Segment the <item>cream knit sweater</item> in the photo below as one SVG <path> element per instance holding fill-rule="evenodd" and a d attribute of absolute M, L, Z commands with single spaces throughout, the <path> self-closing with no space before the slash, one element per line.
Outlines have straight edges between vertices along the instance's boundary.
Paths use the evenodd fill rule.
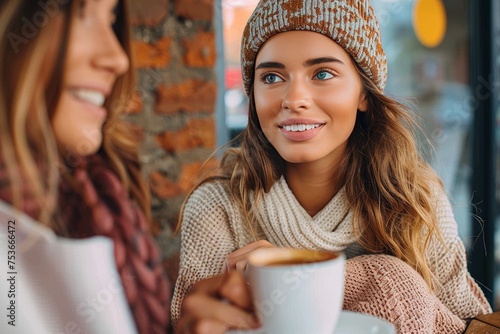
<path fill-rule="evenodd" d="M 196 189 L 190 197 L 185 208 L 182 224 L 180 269 L 172 302 L 172 318 L 175 323 L 180 314 L 180 306 L 185 295 L 194 283 L 202 279 L 222 273 L 225 259 L 232 252 L 254 241 L 264 239 L 279 247 L 288 247 L 331 250 L 344 250 L 348 259 L 367 254 L 356 241 L 352 231 L 352 215 L 344 191 L 339 191 L 333 199 L 314 217 L 310 217 L 294 196 L 283 176 L 264 197 L 259 209 L 257 236 L 255 240 L 243 218 L 240 210 L 232 200 L 226 181 L 217 181 L 205 184 Z M 465 249 L 457 233 L 457 227 L 448 198 L 443 192 L 436 201 L 439 226 L 447 247 L 436 240 L 431 242 L 427 255 L 430 267 L 441 285 L 437 293 L 439 307 L 448 310 L 462 320 L 479 314 L 491 312 L 491 308 L 480 289 L 472 279 L 467 270 Z M 360 297 L 349 297 L 349 288 L 353 288 L 352 294 L 359 294 L 358 287 L 346 283 L 345 299 L 352 301 Z M 358 264 L 351 264 L 347 260 L 346 282 L 353 269 L 359 276 Z M 357 310 L 374 314 L 370 310 L 362 308 Z M 384 314 L 383 309 L 376 313 Z M 440 313 L 436 318 L 443 317 Z"/>

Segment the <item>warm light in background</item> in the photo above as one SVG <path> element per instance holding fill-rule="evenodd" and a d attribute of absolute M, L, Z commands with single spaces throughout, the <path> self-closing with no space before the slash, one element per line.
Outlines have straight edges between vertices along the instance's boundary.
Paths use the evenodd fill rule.
<path fill-rule="evenodd" d="M 223 20 L 223 28 L 225 60 L 229 65 L 233 65 L 239 67 L 240 57 L 240 48 L 243 31 L 247 21 L 258 2 L 257 0 L 222 0 Z"/>
<path fill-rule="evenodd" d="M 445 8 L 441 0 L 417 0 L 413 9 L 413 27 L 418 40 L 425 46 L 429 48 L 433 48 L 439 45 L 442 41 L 446 33 L 446 29 L 447 21 Z"/>

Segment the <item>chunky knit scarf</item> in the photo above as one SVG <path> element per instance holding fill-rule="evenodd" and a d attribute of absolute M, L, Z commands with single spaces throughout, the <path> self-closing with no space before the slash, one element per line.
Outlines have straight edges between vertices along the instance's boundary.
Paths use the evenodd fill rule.
<path fill-rule="evenodd" d="M 58 208 L 62 221 L 66 223 L 66 227 L 70 237 L 83 238 L 99 235 L 106 236 L 113 240 L 115 259 L 127 299 L 140 333 L 166 333 L 169 328 L 170 285 L 162 269 L 160 254 L 152 236 L 148 233 L 147 222 L 143 213 L 137 205 L 131 199 L 118 178 L 105 163 L 104 159 L 98 156 L 94 156 L 86 161 L 82 161 L 73 171 L 70 178 L 72 185 L 63 178 L 59 188 Z M 9 190 L 6 172 L 0 167 L 0 199 L 12 203 L 12 196 Z M 39 210 L 32 200 L 24 193 L 23 211 L 36 219 Z"/>

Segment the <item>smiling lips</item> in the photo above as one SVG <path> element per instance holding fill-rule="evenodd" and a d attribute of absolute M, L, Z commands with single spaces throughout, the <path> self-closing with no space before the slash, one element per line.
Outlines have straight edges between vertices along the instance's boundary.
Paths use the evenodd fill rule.
<path fill-rule="evenodd" d="M 286 131 L 299 132 L 310 130 L 314 129 L 324 124 L 296 124 L 292 125 L 285 125 L 280 127 L 286 130 Z"/>
<path fill-rule="evenodd" d="M 305 141 L 310 139 L 314 137 L 326 123 L 301 123 L 291 124 L 288 121 L 287 124 L 282 124 L 278 126 L 281 132 L 288 140 L 295 141 Z"/>
<path fill-rule="evenodd" d="M 104 94 L 102 92 L 94 90 L 86 89 L 75 89 L 72 93 L 76 98 L 80 100 L 91 104 L 97 107 L 103 107 L 106 98 Z"/>

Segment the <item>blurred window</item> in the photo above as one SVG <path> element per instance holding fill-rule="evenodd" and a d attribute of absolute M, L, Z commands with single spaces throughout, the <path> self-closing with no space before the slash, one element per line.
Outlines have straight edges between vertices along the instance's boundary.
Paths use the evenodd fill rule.
<path fill-rule="evenodd" d="M 230 132 L 231 138 L 245 128 L 247 123 L 248 101 L 243 85 L 240 66 L 240 50 L 242 33 L 247 21 L 259 0 L 222 0 L 223 30 L 224 45 L 225 65 L 225 88 L 224 99 L 226 111 L 226 125 Z"/>
<path fill-rule="evenodd" d="M 428 139 L 421 137 L 421 146 L 424 156 L 442 178 L 447 192 L 451 199 L 460 234 L 467 247 L 470 243 L 470 225 L 472 221 L 470 210 L 471 202 L 470 179 L 470 164 L 469 159 L 472 110 L 473 103 L 470 92 L 469 80 L 467 0 L 444 0 L 447 22 L 446 33 L 438 45 L 431 48 L 426 47 L 418 40 L 412 23 L 417 1 L 407 0 L 372 1 L 379 19 L 384 48 L 386 52 L 389 72 L 386 93 L 411 102 L 421 118 L 421 124 Z"/>

